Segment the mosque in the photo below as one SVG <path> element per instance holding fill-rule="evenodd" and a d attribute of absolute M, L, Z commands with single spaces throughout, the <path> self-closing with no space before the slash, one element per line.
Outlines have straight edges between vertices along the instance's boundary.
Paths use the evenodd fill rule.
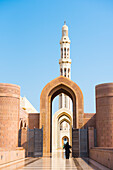
<path fill-rule="evenodd" d="M 56 150 L 63 149 L 63 145 L 67 142 L 72 146 L 72 157 L 88 157 L 104 165 L 109 168 L 113 169 L 113 102 L 113 83 L 98 84 L 95 88 L 96 113 L 84 113 L 84 99 L 83 94 L 80 88 L 76 83 L 71 80 L 71 70 L 70 47 L 70 40 L 68 36 L 68 27 L 65 22 L 62 28 L 62 36 L 60 42 L 60 57 L 59 61 L 60 69 L 60 76 L 54 79 L 45 86 L 42 91 L 40 97 L 40 112 L 38 112 L 28 100 L 26 97 L 20 97 L 20 87 L 17 85 L 4 83 L 0 83 L 0 164 L 4 164 L 15 160 L 19 160 L 28 156 L 32 157 L 39 157 L 50 156 L 53 151 Z M 59 96 L 59 109 L 55 112 L 52 118 L 52 102 L 56 96 Z"/>

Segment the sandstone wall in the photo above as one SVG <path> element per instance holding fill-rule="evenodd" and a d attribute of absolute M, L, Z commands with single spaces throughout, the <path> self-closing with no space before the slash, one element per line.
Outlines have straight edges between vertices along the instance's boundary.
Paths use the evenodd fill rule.
<path fill-rule="evenodd" d="M 89 157 L 94 160 L 107 167 L 111 169 L 113 169 L 113 148 L 103 148 L 97 147 L 99 148 L 94 148 L 90 149 L 89 153 Z"/>
<path fill-rule="evenodd" d="M 18 148 L 15 150 L 9 150 L 11 151 L 7 150 L 8 151 L 4 150 L 0 150 L 0 165 L 1 165 L 15 161 L 25 158 L 25 150 L 21 147 L 19 148 Z M 1 166 L 0 169 L 2 169 Z"/>
<path fill-rule="evenodd" d="M 113 147 L 113 83 L 107 83 L 105 84 L 101 84 L 96 86 L 96 121 L 97 137 L 97 146 L 100 147 Z"/>
<path fill-rule="evenodd" d="M 28 116 L 28 126 L 30 129 L 34 129 L 34 127 L 37 128 L 39 128 L 40 118 L 40 114 L 38 113 L 29 113 Z"/>
<path fill-rule="evenodd" d="M 96 114 L 94 113 L 84 113 L 84 128 L 91 127 L 97 128 L 96 127 Z"/>
<path fill-rule="evenodd" d="M 25 156 L 27 156 L 28 145 L 27 136 L 27 129 L 26 128 L 22 128 L 21 131 L 21 145 L 25 150 Z"/>
<path fill-rule="evenodd" d="M 11 149 L 15 149 L 18 145 L 18 138 L 19 122 L 19 118 L 20 100 L 20 87 L 16 85 L 3 83 L 0 83 L 0 148 Z"/>

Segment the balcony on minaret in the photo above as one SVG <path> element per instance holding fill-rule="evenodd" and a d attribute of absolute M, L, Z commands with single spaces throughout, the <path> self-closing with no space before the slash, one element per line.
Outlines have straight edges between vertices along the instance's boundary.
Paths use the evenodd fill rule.
<path fill-rule="evenodd" d="M 60 41 L 60 44 L 65 43 L 69 43 L 70 44 L 71 43 L 68 36 L 63 36 Z"/>
<path fill-rule="evenodd" d="M 59 59 L 59 64 L 64 63 L 70 63 L 71 65 L 71 59 L 69 58 L 63 58 Z"/>

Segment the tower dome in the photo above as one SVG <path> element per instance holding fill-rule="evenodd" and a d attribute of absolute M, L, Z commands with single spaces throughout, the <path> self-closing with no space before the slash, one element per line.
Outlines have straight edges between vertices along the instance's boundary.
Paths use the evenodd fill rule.
<path fill-rule="evenodd" d="M 68 30 L 68 27 L 65 22 L 62 28 L 62 30 Z"/>
<path fill-rule="evenodd" d="M 62 38 L 64 36 L 68 36 L 68 26 L 67 26 L 65 21 L 64 20 L 64 24 L 62 28 Z"/>

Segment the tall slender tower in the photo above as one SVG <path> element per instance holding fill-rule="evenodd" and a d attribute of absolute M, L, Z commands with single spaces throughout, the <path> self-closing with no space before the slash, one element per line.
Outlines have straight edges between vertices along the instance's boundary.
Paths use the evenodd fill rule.
<path fill-rule="evenodd" d="M 60 45 L 61 57 L 59 60 L 60 68 L 60 75 L 66 77 L 70 79 L 71 77 L 71 66 L 70 51 L 70 41 L 68 35 L 68 28 L 66 24 L 66 22 L 64 22 L 64 24 L 62 28 L 62 37 L 60 41 Z M 59 97 L 59 109 L 61 108 L 65 108 L 69 109 L 73 108 L 70 106 L 72 105 L 69 97 L 64 94 L 60 94 Z"/>

